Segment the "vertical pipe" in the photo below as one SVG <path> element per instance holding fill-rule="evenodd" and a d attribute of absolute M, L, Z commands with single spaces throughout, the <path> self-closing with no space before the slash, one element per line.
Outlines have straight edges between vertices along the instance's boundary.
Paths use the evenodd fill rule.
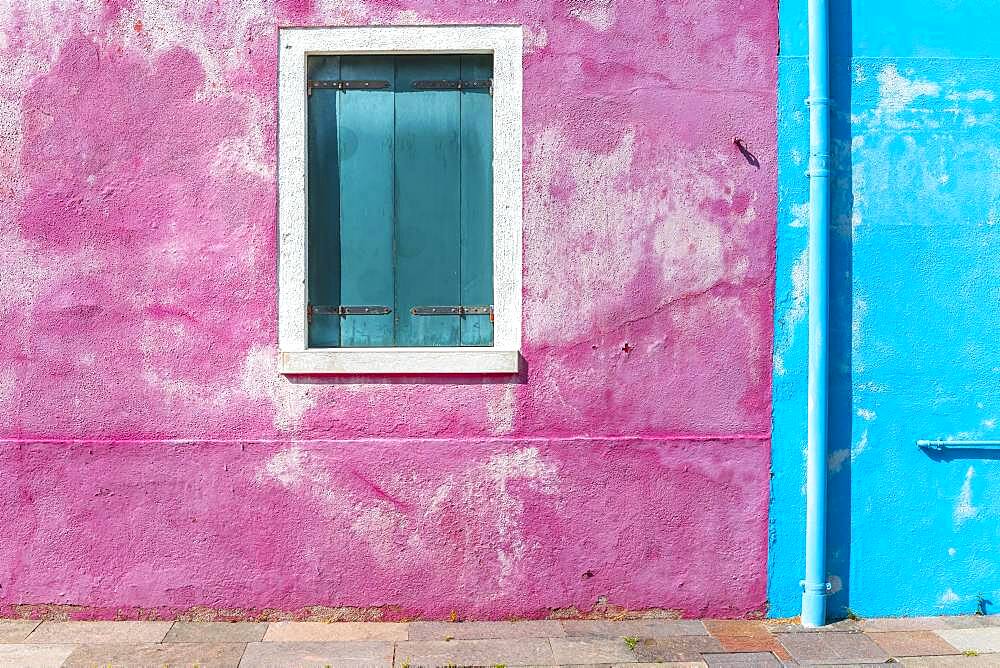
<path fill-rule="evenodd" d="M 826 570 L 826 512 L 827 486 L 826 471 L 828 431 L 828 308 L 829 284 L 830 160 L 829 108 L 830 102 L 829 61 L 829 0 L 808 0 L 810 152 L 809 167 L 810 191 L 810 212 L 808 246 L 809 286 L 808 416 L 806 539 L 806 569 L 803 591 L 801 621 L 806 628 L 824 626 L 826 619 L 826 600 L 829 587 Z"/>

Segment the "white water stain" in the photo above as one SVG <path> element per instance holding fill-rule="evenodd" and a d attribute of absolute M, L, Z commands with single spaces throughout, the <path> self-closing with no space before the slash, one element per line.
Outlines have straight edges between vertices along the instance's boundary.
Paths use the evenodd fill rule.
<path fill-rule="evenodd" d="M 390 473 L 378 480 L 378 486 L 399 503 L 354 490 L 334 479 L 326 465 L 297 445 L 270 456 L 254 476 L 258 484 L 274 483 L 319 502 L 327 516 L 346 522 L 354 537 L 365 544 L 373 557 L 383 564 L 399 563 L 401 544 L 415 552 L 414 558 L 437 562 L 455 557 L 451 544 L 440 539 L 442 533 L 460 520 L 471 559 L 462 560 L 460 576 L 479 580 L 484 569 L 492 573 L 501 585 L 515 574 L 523 561 L 544 548 L 525 534 L 523 493 L 527 491 L 558 497 L 558 480 L 556 466 L 543 458 L 537 448 L 527 447 L 493 455 L 454 474 L 403 472 Z M 490 550 L 493 559 L 482 557 L 482 550 Z"/>
<path fill-rule="evenodd" d="M 794 346 L 796 328 L 804 319 L 807 314 L 808 276 L 808 248 L 804 248 L 798 258 L 793 262 L 791 270 L 791 282 L 792 288 L 788 300 L 789 304 L 781 317 L 780 338 L 775 346 L 773 362 L 774 370 L 777 375 L 785 375 L 784 355 Z"/>
<path fill-rule="evenodd" d="M 263 470 L 258 472 L 256 478 L 258 483 L 268 478 L 277 482 L 284 487 L 298 487 L 301 483 L 306 474 L 306 466 L 308 455 L 299 447 L 295 446 L 287 450 L 275 454 L 266 462 Z"/>
<path fill-rule="evenodd" d="M 589 25 L 600 32 L 606 32 L 614 25 L 616 9 L 614 0 L 576 0 L 569 11 L 569 15 Z"/>
<path fill-rule="evenodd" d="M 496 435 L 509 434 L 514 429 L 516 401 L 514 384 L 507 384 L 498 392 L 492 393 L 487 401 L 487 413 L 492 433 Z"/>
<path fill-rule="evenodd" d="M 245 409 L 248 398 L 252 403 L 267 399 L 273 406 L 272 420 L 274 427 L 284 432 L 294 431 L 300 425 L 304 414 L 315 405 L 312 386 L 291 383 L 279 370 L 278 353 L 275 346 L 254 346 L 248 351 L 242 365 L 241 374 L 220 382 L 199 382 L 175 375 L 171 370 L 163 367 L 149 366 L 141 372 L 141 376 L 148 385 L 160 392 L 164 401 L 185 406 L 202 411 L 208 409 L 221 415 L 229 414 L 235 405 Z M 142 350 L 147 353 L 153 352 L 161 339 L 146 332 L 142 340 Z M 145 323 L 150 328 L 163 326 L 157 323 Z M 179 324 L 169 326 L 179 328 Z"/>
<path fill-rule="evenodd" d="M 696 212 L 685 206 L 680 206 L 667 214 L 663 223 L 657 230 L 653 248 L 663 259 L 662 267 L 664 280 L 669 286 L 685 280 L 691 281 L 690 289 L 695 292 L 707 289 L 721 280 L 726 273 L 722 235 L 718 225 L 708 224 L 697 216 Z"/>
<path fill-rule="evenodd" d="M 983 89 L 977 89 L 965 93 L 952 91 L 945 95 L 946 99 L 953 101 L 958 101 L 971 102 L 980 101 L 993 102 L 996 98 L 995 94 L 991 91 Z"/>
<path fill-rule="evenodd" d="M 524 48 L 526 53 L 532 53 L 544 49 L 548 44 L 548 34 L 546 28 L 543 26 L 534 27 L 527 25 L 524 28 Z"/>
<path fill-rule="evenodd" d="M 13 370 L 0 370 L 0 404 L 3 404 L 13 399 L 17 382 L 17 377 Z"/>
<path fill-rule="evenodd" d="M 745 208 L 719 214 L 704 205 L 710 201 L 727 208 L 733 205 L 736 182 L 722 169 L 732 157 L 707 150 L 692 151 L 678 146 L 654 165 L 635 166 L 636 130 L 623 131 L 615 147 L 599 152 L 573 145 L 570 129 L 554 123 L 535 137 L 525 175 L 525 217 L 536 222 L 526 231 L 525 262 L 527 274 L 555 279 L 542 281 L 526 280 L 526 300 L 538 307 L 525 309 L 525 331 L 528 338 L 552 343 L 578 340 L 583 332 L 620 327 L 622 312 L 635 312 L 640 303 L 643 314 L 721 283 L 739 284 L 752 268 L 747 253 L 749 231 L 757 216 L 752 195 Z M 632 287 L 641 272 L 659 266 L 663 284 L 658 292 L 638 293 Z M 573 271 L 567 271 L 567 257 L 574 258 Z"/>
<path fill-rule="evenodd" d="M 253 399 L 268 398 L 274 407 L 273 425 L 284 432 L 292 431 L 299 427 L 305 413 L 316 404 L 312 386 L 293 383 L 279 371 L 279 353 L 274 346 L 258 346 L 249 350 L 244 363 L 241 390 Z"/>
<path fill-rule="evenodd" d="M 940 595 L 939 595 L 937 600 L 940 607 L 944 607 L 958 602 L 962 599 L 949 587 Z"/>
<path fill-rule="evenodd" d="M 866 126 L 868 132 L 877 135 L 886 128 L 894 130 L 934 130 L 946 124 L 958 123 L 963 127 L 996 124 L 996 115 L 991 104 L 996 98 L 995 92 L 983 89 L 961 90 L 959 81 L 951 80 L 939 83 L 915 76 L 911 70 L 902 73 L 894 63 L 883 67 L 877 74 L 879 101 L 872 110 L 852 115 L 852 124 Z M 859 169 L 864 167 L 864 162 L 854 162 L 855 180 L 859 175 Z M 912 141 L 912 137 L 903 136 L 904 141 Z M 872 150 L 879 150 L 879 146 L 873 145 Z M 873 170 L 873 175 L 883 173 Z"/>
<path fill-rule="evenodd" d="M 892 125 L 900 125 L 898 118 L 899 113 L 910 108 L 914 101 L 923 96 L 938 97 L 942 88 L 936 83 L 925 80 L 907 78 L 901 75 L 894 63 L 884 66 L 877 76 L 879 84 L 879 101 L 874 112 L 875 120 Z"/>
<path fill-rule="evenodd" d="M 789 223 L 789 227 L 796 228 L 803 228 L 807 227 L 809 220 L 810 212 L 809 201 L 791 205 L 791 214 L 792 218 Z"/>
<path fill-rule="evenodd" d="M 956 503 L 954 507 L 953 517 L 956 528 L 960 527 L 964 522 L 977 516 L 979 512 L 979 508 L 973 505 L 972 492 L 972 481 L 975 474 L 974 467 L 970 466 L 967 471 Z"/>
<path fill-rule="evenodd" d="M 570 340 L 615 309 L 610 301 L 624 299 L 620 288 L 634 279 L 646 251 L 641 237 L 630 233 L 644 198 L 638 193 L 622 188 L 623 177 L 629 173 L 634 149 L 634 133 L 627 133 L 610 153 L 598 154 L 573 148 L 566 132 L 560 127 L 548 127 L 536 138 L 526 172 L 525 217 L 537 221 L 534 228 L 526 231 L 529 237 L 524 249 L 526 271 L 558 278 L 534 289 L 527 280 L 528 296 L 544 306 L 525 310 L 525 330 L 529 339 L 541 341 Z M 567 257 L 578 258 L 573 272 L 566 272 Z M 566 191 L 564 195 L 553 196 L 556 186 Z"/>
<path fill-rule="evenodd" d="M 856 292 L 852 306 L 851 333 L 852 349 L 855 359 L 853 364 L 855 373 L 859 373 L 865 371 L 865 366 L 864 359 L 862 355 L 863 349 L 864 323 L 868 313 L 868 305 L 866 299 Z"/>
<path fill-rule="evenodd" d="M 851 455 L 852 461 L 867 449 L 868 445 L 868 429 L 864 429 L 856 444 L 854 446 L 851 451 Z"/>

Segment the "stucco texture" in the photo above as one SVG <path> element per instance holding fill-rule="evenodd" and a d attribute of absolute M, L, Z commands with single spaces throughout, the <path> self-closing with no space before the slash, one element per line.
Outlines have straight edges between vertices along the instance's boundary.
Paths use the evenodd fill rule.
<path fill-rule="evenodd" d="M 353 609 L 361 617 L 498 618 L 585 613 L 603 605 L 688 615 L 740 616 L 765 610 L 775 207 L 775 101 L 777 9 L 773 2 L 595 0 L 482 2 L 110 2 L 7 3 L 0 10 L 0 337 L 6 360 L 0 368 L 0 517 L 0 607 L 24 615 L 57 609 L 76 617 L 175 616 L 197 609 L 246 616 L 269 610 L 295 615 L 312 606 Z M 276 371 L 276 43 L 278 26 L 518 22 L 524 25 L 524 371 L 516 377 L 285 378 Z M 734 136 L 741 137 L 753 160 L 736 150 Z"/>
<path fill-rule="evenodd" d="M 916 448 L 919 439 L 997 439 L 1000 392 L 995 348 L 1000 315 L 995 302 L 1000 286 L 998 217 L 1000 194 L 997 112 L 998 36 L 993 27 L 1000 3 L 969 0 L 925 0 L 909 3 L 905 15 L 889 4 L 831 0 L 833 199 L 831 242 L 831 355 L 828 531 L 831 616 L 932 615 L 998 611 L 999 469 L 996 450 L 969 450 L 937 454 Z M 804 101 L 807 91 L 804 3 L 783 3 L 781 8 L 782 52 L 779 62 L 779 178 L 778 267 L 774 367 L 774 464 L 770 598 L 772 615 L 787 616 L 799 611 L 804 541 L 807 317 L 808 125 Z"/>

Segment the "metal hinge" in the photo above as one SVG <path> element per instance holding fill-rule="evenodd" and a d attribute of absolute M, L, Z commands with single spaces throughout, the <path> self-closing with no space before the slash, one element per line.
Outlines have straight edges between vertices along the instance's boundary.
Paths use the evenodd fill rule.
<path fill-rule="evenodd" d="M 390 88 L 390 82 L 386 80 L 307 80 L 307 94 L 311 96 L 313 88 L 324 89 L 349 90 L 369 90 L 386 89 Z"/>
<path fill-rule="evenodd" d="M 491 96 L 493 92 L 493 78 L 488 79 L 466 80 L 419 80 L 412 83 L 413 88 L 419 90 L 487 90 Z"/>
<path fill-rule="evenodd" d="M 472 315 L 488 315 L 492 323 L 494 320 L 493 306 L 419 306 L 411 308 L 411 313 L 416 316 L 457 315 L 461 316 Z"/>
<path fill-rule="evenodd" d="M 340 316 L 359 315 L 385 315 L 391 313 L 392 308 L 384 306 L 337 306 L 315 305 L 309 304 L 306 309 L 307 317 L 307 321 L 311 323 L 314 315 L 336 315 Z"/>

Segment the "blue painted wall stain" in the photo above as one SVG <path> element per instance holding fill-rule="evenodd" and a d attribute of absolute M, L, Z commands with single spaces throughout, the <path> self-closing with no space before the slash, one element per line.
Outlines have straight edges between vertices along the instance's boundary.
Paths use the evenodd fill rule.
<path fill-rule="evenodd" d="M 852 611 L 863 616 L 973 613 L 983 599 L 988 612 L 1000 612 L 1000 453 L 985 451 L 936 456 L 915 448 L 920 438 L 1000 438 L 1000 113 L 1000 36 L 995 29 L 1000 3 L 996 0 L 913 0 L 903 11 L 898 4 L 832 1 L 834 195 L 831 246 L 831 409 L 829 535 L 832 618 Z M 808 136 L 805 2 L 780 3 L 781 39 L 778 97 L 779 200 L 774 361 L 774 424 L 769 597 L 772 617 L 799 614 L 804 541 L 807 315 Z"/>

